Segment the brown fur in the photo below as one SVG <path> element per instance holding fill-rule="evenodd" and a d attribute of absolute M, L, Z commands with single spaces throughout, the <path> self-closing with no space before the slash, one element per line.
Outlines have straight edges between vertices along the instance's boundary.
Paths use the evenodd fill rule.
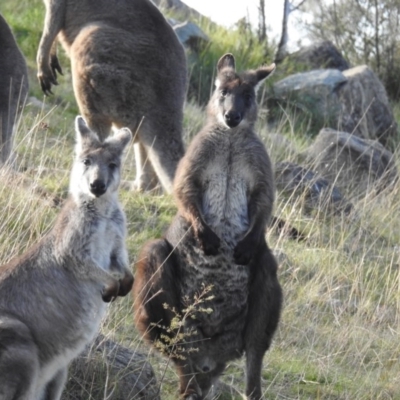
<path fill-rule="evenodd" d="M 81 114 L 85 117 L 90 128 L 99 134 L 102 140 L 109 135 L 112 125 L 118 128 L 129 127 L 133 133 L 140 127 L 135 138 L 135 153 L 137 172 L 134 187 L 139 190 L 153 189 L 157 184 L 157 176 L 166 191 L 170 192 L 177 164 L 184 153 L 182 138 L 183 105 L 186 91 L 186 61 L 184 51 L 173 30 L 159 11 L 149 0 L 125 0 L 111 3 L 107 0 L 92 1 L 86 0 L 45 0 L 46 16 L 44 29 L 37 56 L 39 81 L 45 93 L 51 93 L 51 86 L 57 83 L 57 72 L 61 72 L 56 53 L 55 39 L 57 34 L 71 59 L 74 90 Z"/>
<path fill-rule="evenodd" d="M 4 164 L 11 161 L 10 157 L 12 149 L 13 131 L 18 113 L 25 101 L 28 91 L 28 78 L 26 62 L 24 57 L 19 49 L 11 30 L 3 16 L 0 13 L 0 163 Z"/>
<path fill-rule="evenodd" d="M 254 124 L 257 118 L 256 87 L 273 70 L 272 66 L 236 74 L 233 55 L 227 54 L 218 63 L 217 88 L 209 103 L 207 124 L 191 143 L 177 170 L 174 191 L 178 206 L 178 213 L 163 239 L 148 243 L 141 252 L 137 266 L 134 287 L 136 325 L 150 343 L 161 342 L 176 365 L 180 379 L 180 391 L 183 398 L 192 400 L 205 398 L 229 361 L 245 353 L 247 374 L 246 394 L 250 400 L 258 400 L 262 397 L 261 386 L 261 372 L 263 356 L 269 347 L 279 320 L 282 294 L 277 277 L 277 264 L 265 240 L 265 229 L 272 212 L 274 197 L 274 182 L 270 160 L 263 144 L 254 132 Z M 177 330 L 168 331 L 162 327 L 170 327 L 176 312 L 182 319 L 189 304 L 195 304 L 204 287 L 209 288 L 206 299 L 195 307 L 180 329 L 185 335 L 178 348 L 171 348 L 170 341 L 178 340 Z M 189 348 L 197 348 L 198 352 L 191 352 Z M 204 312 L 209 307 L 213 312 Z"/>

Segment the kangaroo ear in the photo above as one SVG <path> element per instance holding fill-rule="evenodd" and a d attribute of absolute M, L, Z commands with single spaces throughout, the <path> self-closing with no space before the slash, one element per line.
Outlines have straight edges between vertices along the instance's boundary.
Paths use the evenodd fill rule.
<path fill-rule="evenodd" d="M 94 142 L 98 142 L 99 140 L 96 134 L 90 130 L 86 123 L 86 121 L 81 116 L 77 116 L 75 120 L 76 140 L 77 147 L 76 148 L 77 151 L 81 151 L 84 147 L 86 147 Z"/>
<path fill-rule="evenodd" d="M 117 142 L 121 147 L 122 151 L 124 149 L 131 140 L 133 136 L 129 128 L 123 128 L 114 133 L 112 140 Z"/>
<path fill-rule="evenodd" d="M 259 68 L 255 71 L 256 75 L 256 80 L 257 82 L 255 88 L 256 93 L 266 78 L 272 75 L 276 68 L 276 64 L 272 62 L 272 64 L 268 66 L 264 66 Z"/>
<path fill-rule="evenodd" d="M 217 77 L 215 81 L 215 85 L 217 90 L 220 86 L 222 78 L 223 70 L 229 69 L 231 73 L 235 73 L 235 60 L 233 55 L 229 53 L 227 53 L 220 58 L 217 64 Z"/>
<path fill-rule="evenodd" d="M 233 55 L 229 53 L 227 53 L 220 58 L 217 64 L 217 70 L 219 74 L 223 69 L 228 68 L 233 69 L 235 72 L 235 60 Z"/>

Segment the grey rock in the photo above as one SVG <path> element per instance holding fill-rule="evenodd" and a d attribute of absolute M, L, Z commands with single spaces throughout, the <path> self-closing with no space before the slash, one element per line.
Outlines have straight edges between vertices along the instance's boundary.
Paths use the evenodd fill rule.
<path fill-rule="evenodd" d="M 200 48 L 200 46 L 206 43 L 210 40 L 206 34 L 195 24 L 189 21 L 184 22 L 173 25 L 173 28 L 178 37 L 180 41 L 184 46 L 196 51 Z"/>
<path fill-rule="evenodd" d="M 298 202 L 309 212 L 315 209 L 321 210 L 325 212 L 332 212 L 336 214 L 343 213 L 348 214 L 352 211 L 353 207 L 344 197 L 338 188 L 330 182 L 311 170 L 294 163 L 288 162 L 282 162 L 275 165 L 275 178 L 277 189 L 283 193 L 289 195 L 291 200 Z"/>
<path fill-rule="evenodd" d="M 358 194 L 364 194 L 372 189 L 380 191 L 389 186 L 393 185 L 398 179 L 398 175 L 393 154 L 385 148 L 376 140 L 364 139 L 348 133 L 325 128 L 321 130 L 312 146 L 307 151 L 307 156 L 317 172 L 332 182 L 334 182 L 341 188 L 345 189 L 347 193 Z"/>
<path fill-rule="evenodd" d="M 297 108 L 321 120 L 321 124 L 327 121 L 334 121 L 340 113 L 342 109 L 338 98 L 336 94 L 340 87 L 347 83 L 347 79 L 340 70 L 330 69 L 325 70 L 322 69 L 291 75 L 278 82 L 273 85 L 273 96 L 288 105 L 293 105 Z"/>
<path fill-rule="evenodd" d="M 351 67 L 348 62 L 339 51 L 332 42 L 328 40 L 323 41 L 318 41 L 302 48 L 296 52 L 291 54 L 289 58 L 297 63 L 305 64 L 310 70 L 319 69 L 336 69 L 340 71 L 343 71 Z"/>
<path fill-rule="evenodd" d="M 292 75 L 274 84 L 272 90 L 275 103 L 282 103 L 284 107 L 297 109 L 302 111 L 312 120 L 312 125 L 317 131 L 323 127 L 329 127 L 350 133 L 366 139 L 375 139 L 386 146 L 390 146 L 393 139 L 397 137 L 397 123 L 393 115 L 384 86 L 370 68 L 366 66 L 359 66 L 342 72 L 334 69 L 316 70 Z"/>
<path fill-rule="evenodd" d="M 352 133 L 365 139 L 376 139 L 385 146 L 389 141 L 397 136 L 397 124 L 392 111 L 385 88 L 373 71 L 368 67 L 364 65 L 345 70 L 343 73 L 347 80 L 346 85 L 343 85 L 338 92 L 339 100 L 342 108 L 341 112 L 338 116 L 337 126 L 332 127 L 346 132 Z"/>

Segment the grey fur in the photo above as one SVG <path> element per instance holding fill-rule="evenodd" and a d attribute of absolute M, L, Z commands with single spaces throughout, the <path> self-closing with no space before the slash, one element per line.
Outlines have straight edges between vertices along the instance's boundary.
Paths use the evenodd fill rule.
<path fill-rule="evenodd" d="M 120 164 L 123 150 L 131 138 L 131 132 L 124 128 L 102 143 L 93 132 L 88 129 L 82 118 L 78 117 L 76 121 L 77 138 L 76 155 L 71 174 L 70 196 L 59 215 L 53 229 L 23 255 L 0 267 L 0 400 L 59 400 L 64 386 L 69 362 L 81 352 L 86 344 L 94 338 L 106 309 L 105 303 L 118 295 L 126 295 L 132 287 L 133 277 L 129 268 L 127 252 L 125 246 L 125 217 L 117 198 L 117 193 L 120 177 Z"/>
<path fill-rule="evenodd" d="M 28 91 L 28 78 L 26 62 L 24 57 L 19 48 L 10 28 L 2 15 L 0 13 L 0 164 L 4 164 L 12 161 L 11 154 L 13 144 L 14 128 L 17 117 L 20 110 L 25 101 Z"/>
<path fill-rule="evenodd" d="M 177 330 L 167 331 L 160 327 L 171 326 L 175 309 L 182 317 L 188 305 L 193 304 L 205 288 L 212 288 L 204 297 L 214 297 L 199 304 L 186 320 L 183 329 L 185 343 L 180 343 L 181 354 L 176 356 L 173 349 L 170 354 L 178 370 L 181 396 L 189 400 L 203 399 L 225 368 L 226 363 L 246 353 L 247 384 L 246 394 L 250 400 L 258 400 L 262 397 L 261 386 L 261 372 L 263 356 L 269 346 L 279 321 L 282 295 L 277 276 L 277 264 L 265 240 L 265 229 L 272 212 L 275 189 L 270 159 L 263 144 L 253 130 L 257 118 L 256 87 L 275 69 L 274 65 L 240 73 L 236 73 L 233 55 L 227 53 L 218 63 L 217 87 L 209 103 L 207 124 L 191 143 L 177 170 L 174 191 L 178 206 L 178 213 L 163 239 L 149 243 L 142 251 L 137 265 L 134 288 L 135 304 L 135 321 L 140 330 L 150 342 L 162 341 L 168 353 L 170 343 L 164 338 L 169 335 L 172 341 L 176 339 Z M 166 310 L 164 303 L 171 305 Z M 213 312 L 205 312 L 208 307 Z M 190 348 L 199 350 L 192 352 Z"/>
<path fill-rule="evenodd" d="M 186 91 L 186 60 L 183 48 L 172 29 L 160 12 L 149 0 L 122 0 L 118 1 L 100 0 L 94 2 L 90 0 L 44 0 L 46 7 L 45 25 L 37 56 L 38 76 L 44 93 L 51 93 L 51 86 L 57 83 L 57 72 L 61 72 L 56 53 L 56 40 L 57 34 L 71 59 L 74 90 L 81 114 L 85 117 L 90 128 L 98 133 L 102 140 L 108 136 L 112 125 L 118 128 L 127 126 L 133 133 L 140 127 L 135 137 L 136 179 L 133 187 L 138 190 L 153 189 L 159 180 L 166 191 L 170 193 L 177 164 L 184 153 L 182 138 L 183 105 Z"/>

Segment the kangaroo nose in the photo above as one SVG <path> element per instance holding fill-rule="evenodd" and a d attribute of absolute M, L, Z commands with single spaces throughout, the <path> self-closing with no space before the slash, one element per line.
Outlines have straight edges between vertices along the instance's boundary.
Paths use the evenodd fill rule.
<path fill-rule="evenodd" d="M 242 119 L 242 117 L 240 113 L 235 111 L 230 111 L 225 113 L 224 118 L 227 125 L 231 128 L 238 126 Z"/>
<path fill-rule="evenodd" d="M 94 194 L 97 198 L 98 197 L 102 195 L 106 192 L 106 187 L 105 183 L 101 180 L 96 180 L 90 183 L 90 192 Z"/>

